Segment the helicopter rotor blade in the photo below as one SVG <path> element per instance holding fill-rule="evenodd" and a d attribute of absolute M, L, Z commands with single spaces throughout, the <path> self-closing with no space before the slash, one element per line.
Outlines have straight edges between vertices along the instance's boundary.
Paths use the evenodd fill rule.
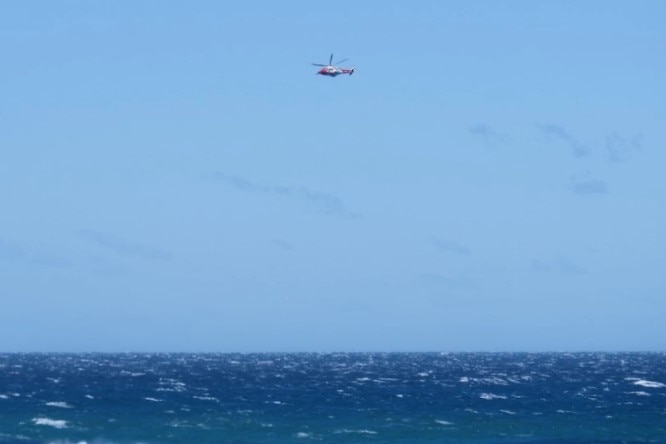
<path fill-rule="evenodd" d="M 313 66 L 319 66 L 323 67 L 328 65 L 322 64 L 312 63 Z"/>
<path fill-rule="evenodd" d="M 333 53 L 330 55 L 329 61 L 329 65 L 332 65 Z"/>

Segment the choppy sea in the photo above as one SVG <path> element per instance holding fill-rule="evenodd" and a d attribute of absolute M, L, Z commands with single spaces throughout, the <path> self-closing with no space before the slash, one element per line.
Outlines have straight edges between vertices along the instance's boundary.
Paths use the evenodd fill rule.
<path fill-rule="evenodd" d="M 428 353 L 333 353 L 329 354 L 0 354 L 0 443 L 128 443 L 248 443 L 477 443 L 666 443 L 666 353 L 582 353 L 578 354 Z"/>

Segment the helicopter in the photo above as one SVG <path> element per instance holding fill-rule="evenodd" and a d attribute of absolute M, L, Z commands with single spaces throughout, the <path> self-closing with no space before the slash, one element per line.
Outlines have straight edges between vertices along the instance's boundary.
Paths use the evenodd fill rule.
<path fill-rule="evenodd" d="M 333 54 L 331 54 L 328 64 L 321 64 L 313 63 L 311 65 L 323 67 L 315 74 L 327 76 L 335 77 L 341 74 L 347 74 L 352 75 L 355 71 L 355 67 L 349 68 L 341 68 L 336 65 L 345 61 L 349 60 L 349 57 L 336 62 L 334 65 L 332 62 L 333 58 Z"/>

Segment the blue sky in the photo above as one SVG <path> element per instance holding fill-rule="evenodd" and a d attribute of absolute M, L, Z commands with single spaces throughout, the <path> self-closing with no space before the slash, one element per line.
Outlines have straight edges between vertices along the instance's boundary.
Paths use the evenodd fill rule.
<path fill-rule="evenodd" d="M 0 11 L 0 351 L 361 351 L 664 350 L 663 318 L 666 313 L 666 86 L 664 2 L 405 1 L 365 2 L 282 2 L 150 1 L 126 2 L 1 2 Z M 309 63 L 326 61 L 331 52 L 358 70 L 352 77 L 322 78 Z"/>

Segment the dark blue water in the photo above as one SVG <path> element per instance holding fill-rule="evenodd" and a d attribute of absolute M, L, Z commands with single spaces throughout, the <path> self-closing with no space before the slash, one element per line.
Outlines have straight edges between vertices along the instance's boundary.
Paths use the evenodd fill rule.
<path fill-rule="evenodd" d="M 0 443 L 311 443 L 666 443 L 666 354 L 430 354 L 8 354 L 0 355 Z"/>

